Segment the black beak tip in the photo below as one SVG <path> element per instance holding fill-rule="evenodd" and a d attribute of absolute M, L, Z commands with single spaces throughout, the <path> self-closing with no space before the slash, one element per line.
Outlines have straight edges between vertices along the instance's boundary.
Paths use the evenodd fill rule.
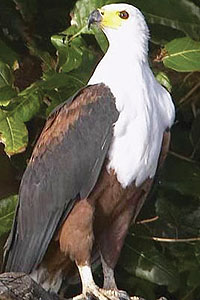
<path fill-rule="evenodd" d="M 102 16 L 99 10 L 97 9 L 93 11 L 90 15 L 88 19 L 88 29 L 90 29 L 91 25 L 94 24 L 99 24 L 102 20 Z"/>
<path fill-rule="evenodd" d="M 93 24 L 93 19 L 92 21 L 91 17 L 89 17 L 88 22 L 88 29 L 90 29 L 92 24 Z"/>

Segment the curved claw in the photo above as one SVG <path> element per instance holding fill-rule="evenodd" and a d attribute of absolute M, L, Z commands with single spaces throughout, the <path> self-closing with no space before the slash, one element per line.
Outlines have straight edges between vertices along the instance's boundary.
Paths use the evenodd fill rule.
<path fill-rule="evenodd" d="M 131 300 L 131 299 L 127 293 L 126 291 L 116 289 L 112 289 L 106 290 L 107 289 L 102 289 L 95 285 L 87 288 L 86 293 L 78 295 L 79 296 L 73 297 L 73 300 Z"/>
<path fill-rule="evenodd" d="M 130 300 L 130 298 L 127 292 L 122 290 L 114 289 L 101 289 L 102 293 L 106 296 L 111 300 Z"/>
<path fill-rule="evenodd" d="M 73 297 L 73 300 L 95 300 L 93 299 L 102 300 L 110 300 L 110 298 L 102 292 L 100 288 L 97 287 L 99 286 L 94 285 L 87 287 L 87 290 L 85 291 L 86 292 L 77 296 Z"/>
<path fill-rule="evenodd" d="M 78 295 L 72 298 L 74 300 L 86 300 L 86 298 L 83 294 L 79 294 L 81 295 Z"/>
<path fill-rule="evenodd" d="M 126 291 L 120 290 L 118 291 L 119 295 L 119 299 L 122 300 L 130 300 L 130 297 Z"/>

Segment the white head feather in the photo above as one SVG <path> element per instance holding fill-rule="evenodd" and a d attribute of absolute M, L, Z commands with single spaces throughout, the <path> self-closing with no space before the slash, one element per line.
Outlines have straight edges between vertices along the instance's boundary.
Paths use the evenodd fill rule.
<path fill-rule="evenodd" d="M 113 11 L 117 12 L 126 11 L 129 15 L 128 19 L 121 20 L 121 24 L 117 28 L 102 26 L 102 29 L 107 37 L 110 45 L 110 47 L 117 47 L 124 48 L 124 51 L 131 51 L 135 55 L 140 57 L 144 56 L 145 60 L 148 53 L 149 30 L 144 18 L 143 14 L 135 7 L 128 4 L 122 3 L 120 4 L 112 4 L 102 7 L 101 11 Z M 117 14 L 116 12 L 117 17 L 120 18 Z"/>

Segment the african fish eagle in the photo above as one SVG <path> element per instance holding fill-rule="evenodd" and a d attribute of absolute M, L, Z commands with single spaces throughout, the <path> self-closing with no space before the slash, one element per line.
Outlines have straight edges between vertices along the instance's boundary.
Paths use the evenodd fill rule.
<path fill-rule="evenodd" d="M 24 272 L 29 274 L 47 290 L 58 291 L 64 277 L 70 276 L 75 265 L 78 269 L 82 285 L 82 298 L 92 295 L 102 300 L 126 297 L 125 292 L 118 290 L 114 278 L 114 270 L 130 224 L 135 220 L 151 187 L 158 166 L 165 158 L 169 143 L 170 135 L 169 130 L 174 120 L 174 106 L 168 92 L 156 81 L 148 63 L 148 49 L 149 31 L 143 16 L 139 10 L 131 5 L 121 3 L 107 5 L 92 12 L 89 18 L 89 24 L 98 24 L 105 34 L 109 42 L 109 49 L 97 66 L 88 84 L 55 110 L 49 117 L 35 147 L 31 158 L 22 179 L 19 194 L 19 200 L 13 226 L 6 245 L 4 264 L 4 271 Z M 104 277 L 104 288 L 99 288 L 94 282 L 91 267 L 93 256 L 98 252 L 101 259 Z"/>

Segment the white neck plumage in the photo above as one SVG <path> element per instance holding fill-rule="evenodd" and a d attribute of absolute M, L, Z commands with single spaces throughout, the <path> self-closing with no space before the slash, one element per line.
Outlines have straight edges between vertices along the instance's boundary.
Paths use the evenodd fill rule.
<path fill-rule="evenodd" d="M 108 170 L 113 169 L 117 175 L 118 180 L 124 188 L 134 181 L 137 186 L 141 184 L 146 178 L 154 176 L 157 166 L 162 141 L 163 133 L 167 127 L 170 127 L 174 118 L 174 108 L 168 93 L 155 79 L 148 63 L 148 30 L 145 23 L 142 23 L 144 27 L 143 30 L 136 29 L 135 36 L 133 32 L 122 35 L 120 41 L 118 38 L 119 31 L 110 35 L 109 30 L 104 30 L 110 43 L 110 46 L 106 54 L 100 62 L 88 84 L 104 83 L 110 88 L 116 100 L 116 107 L 120 113 L 119 118 L 114 127 L 114 132 L 113 141 L 108 154 L 109 163 Z"/>
<path fill-rule="evenodd" d="M 104 32 L 107 37 L 110 47 L 109 45 L 108 53 L 112 53 L 113 54 L 118 53 L 119 56 L 117 58 L 118 60 L 122 58 L 122 52 L 123 54 L 123 59 L 132 59 L 135 61 L 147 61 L 148 51 L 149 32 L 148 28 L 145 23 L 141 22 L 143 23 L 135 24 L 135 27 L 132 27 L 130 32 L 130 27 L 129 29 L 127 25 L 127 30 L 123 28 L 118 28 L 117 30 L 108 28 L 104 28 Z"/>
<path fill-rule="evenodd" d="M 137 88 L 144 84 L 147 79 L 148 82 L 148 75 L 152 77 L 152 73 L 149 67 L 148 60 L 148 33 L 139 35 L 141 36 L 135 36 L 129 42 L 126 35 L 119 40 L 117 34 L 109 34 L 109 29 L 106 32 L 110 45 L 105 55 L 98 65 L 96 69 L 89 82 L 89 84 L 94 84 L 103 82 L 110 88 L 116 98 L 116 105 L 118 110 L 121 111 L 125 105 L 132 102 L 133 103 L 132 99 L 128 99 L 124 102 L 127 93 L 129 98 L 131 94 L 133 98 L 138 98 L 138 91 L 142 91 Z M 144 71 L 146 75 L 144 77 Z"/>
<path fill-rule="evenodd" d="M 103 82 L 109 86 L 112 90 L 113 86 L 119 86 L 127 85 L 134 81 L 136 82 L 144 79 L 141 73 L 143 72 L 144 68 L 149 70 L 150 74 L 151 73 L 148 62 L 148 49 L 149 31 L 146 22 L 139 21 L 130 29 L 127 25 L 127 30 L 124 28 L 113 29 L 109 28 L 104 28 L 104 32 L 109 42 L 109 47 L 105 55 L 98 65 L 94 73 L 89 82 L 89 84 L 93 84 Z M 142 14 L 140 17 L 143 18 Z M 113 90 L 114 94 L 116 92 Z"/>

